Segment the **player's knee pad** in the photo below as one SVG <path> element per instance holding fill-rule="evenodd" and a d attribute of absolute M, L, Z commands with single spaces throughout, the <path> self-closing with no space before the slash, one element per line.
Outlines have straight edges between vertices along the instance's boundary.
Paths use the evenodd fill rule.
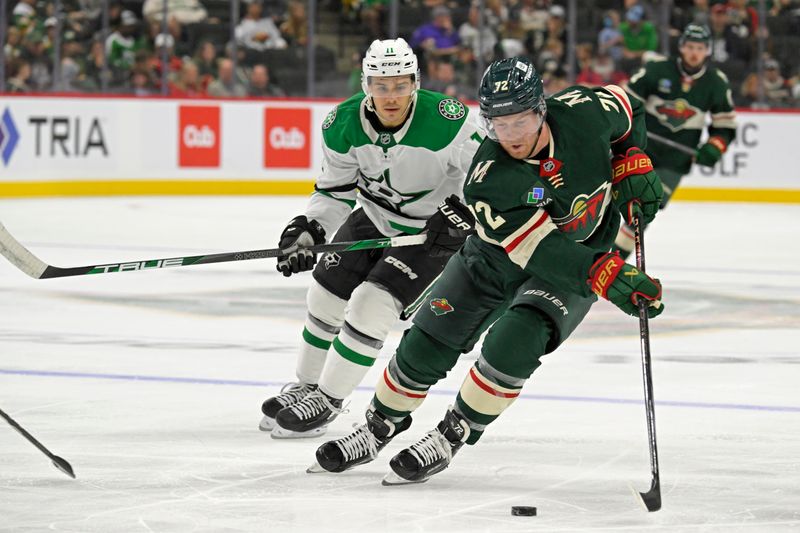
<path fill-rule="evenodd" d="M 539 310 L 534 307 L 523 305 L 518 305 L 509 309 L 492 327 L 486 337 L 482 346 L 482 358 L 490 365 L 500 373 L 517 378 L 527 379 L 540 364 L 539 358 L 547 352 L 547 347 L 555 333 L 552 321 Z"/>
<path fill-rule="evenodd" d="M 307 308 L 310 316 L 333 328 L 340 328 L 344 321 L 345 309 L 347 305 L 347 301 L 336 296 L 315 281 L 313 281 L 307 293 Z"/>
<path fill-rule="evenodd" d="M 347 324 L 361 334 L 377 341 L 383 342 L 391 328 L 398 321 L 402 308 L 402 304 L 386 289 L 372 282 L 364 282 L 354 290 L 346 306 L 344 318 Z"/>

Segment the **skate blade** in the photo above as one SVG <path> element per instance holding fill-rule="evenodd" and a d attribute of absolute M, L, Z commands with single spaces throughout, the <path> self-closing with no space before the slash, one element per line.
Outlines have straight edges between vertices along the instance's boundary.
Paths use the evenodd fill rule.
<path fill-rule="evenodd" d="M 297 432 L 283 428 L 279 425 L 275 425 L 271 432 L 271 437 L 274 439 L 294 439 L 313 438 L 321 436 L 327 433 L 327 426 L 324 426 L 303 432 Z"/>
<path fill-rule="evenodd" d="M 259 431 L 270 432 L 275 428 L 276 424 L 275 418 L 271 418 L 266 416 L 263 416 L 259 424 Z"/>
<path fill-rule="evenodd" d="M 382 481 L 382 486 L 392 486 L 414 484 L 418 484 L 422 483 L 427 482 L 429 478 L 425 478 L 421 480 L 417 481 L 411 481 L 406 479 L 398 476 L 395 472 L 391 471 L 385 475 Z"/>
<path fill-rule="evenodd" d="M 316 461 L 315 462 L 315 463 L 310 466 L 306 469 L 306 473 L 312 474 L 323 473 L 330 473 L 329 471 L 325 469 Z"/>

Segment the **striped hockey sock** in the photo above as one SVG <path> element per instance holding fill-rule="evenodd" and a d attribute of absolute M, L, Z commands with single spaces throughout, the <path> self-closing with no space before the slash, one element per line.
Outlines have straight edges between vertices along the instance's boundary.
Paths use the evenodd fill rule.
<path fill-rule="evenodd" d="M 318 382 L 324 367 L 328 351 L 340 328 L 328 325 L 308 313 L 302 334 L 303 340 L 298 358 L 296 374 L 299 380 L 305 383 L 314 384 Z"/>
<path fill-rule="evenodd" d="M 344 326 L 332 343 L 333 350 L 324 367 L 319 381 L 320 389 L 325 393 L 334 398 L 343 399 L 350 395 L 355 388 L 360 384 L 368 370 L 374 363 L 383 345 L 383 340 L 375 339 L 356 330 L 349 323 L 345 322 Z"/>

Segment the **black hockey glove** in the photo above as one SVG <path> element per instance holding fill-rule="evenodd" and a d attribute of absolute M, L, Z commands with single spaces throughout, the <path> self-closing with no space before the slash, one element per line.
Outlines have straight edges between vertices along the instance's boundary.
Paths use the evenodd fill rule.
<path fill-rule="evenodd" d="M 428 219 L 425 228 L 428 236 L 423 246 L 432 257 L 440 257 L 450 255 L 458 250 L 469 235 L 474 234 L 475 220 L 470 210 L 459 199 L 456 195 L 452 195 L 440 204 L 435 214 Z"/>
<path fill-rule="evenodd" d="M 313 220 L 309 221 L 305 215 L 300 215 L 292 219 L 283 231 L 281 235 L 278 247 L 291 253 L 278 257 L 277 270 L 287 277 L 293 274 L 313 269 L 316 262 L 316 254 L 302 248 L 325 242 L 325 231 L 319 223 Z"/>

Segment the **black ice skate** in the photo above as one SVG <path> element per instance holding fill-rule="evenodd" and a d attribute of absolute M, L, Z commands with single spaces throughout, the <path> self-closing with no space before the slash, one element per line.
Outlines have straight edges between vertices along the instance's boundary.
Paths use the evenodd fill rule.
<path fill-rule="evenodd" d="M 339 473 L 354 467 L 374 460 L 379 452 L 398 434 L 407 429 L 411 424 L 411 415 L 396 423 L 391 422 L 378 413 L 370 409 L 366 413 L 367 423 L 362 425 L 354 425 L 355 429 L 351 434 L 345 437 L 325 443 L 317 450 L 316 455 L 317 462 L 308 469 L 308 473 L 330 472 Z"/>
<path fill-rule="evenodd" d="M 308 394 L 317 389 L 317 384 L 287 383 L 281 390 L 281 393 L 264 401 L 261 408 L 263 415 L 261 422 L 259 424 L 259 430 L 264 431 L 271 432 L 276 424 L 275 418 L 280 410 L 298 402 Z"/>
<path fill-rule="evenodd" d="M 391 471 L 383 479 L 383 485 L 394 485 L 425 482 L 433 475 L 442 471 L 448 467 L 453 457 L 462 446 L 469 436 L 470 429 L 466 421 L 450 408 L 442 421 L 438 424 L 437 428 L 427 433 L 421 440 L 400 452 L 391 459 L 390 463 Z"/>
<path fill-rule="evenodd" d="M 343 400 L 333 398 L 317 389 L 307 395 L 300 401 L 278 411 L 275 420 L 276 424 L 271 434 L 272 438 L 280 439 L 301 438 L 310 438 L 320 436 L 326 433 L 328 424 L 340 414 L 345 412 L 342 406 Z"/>

